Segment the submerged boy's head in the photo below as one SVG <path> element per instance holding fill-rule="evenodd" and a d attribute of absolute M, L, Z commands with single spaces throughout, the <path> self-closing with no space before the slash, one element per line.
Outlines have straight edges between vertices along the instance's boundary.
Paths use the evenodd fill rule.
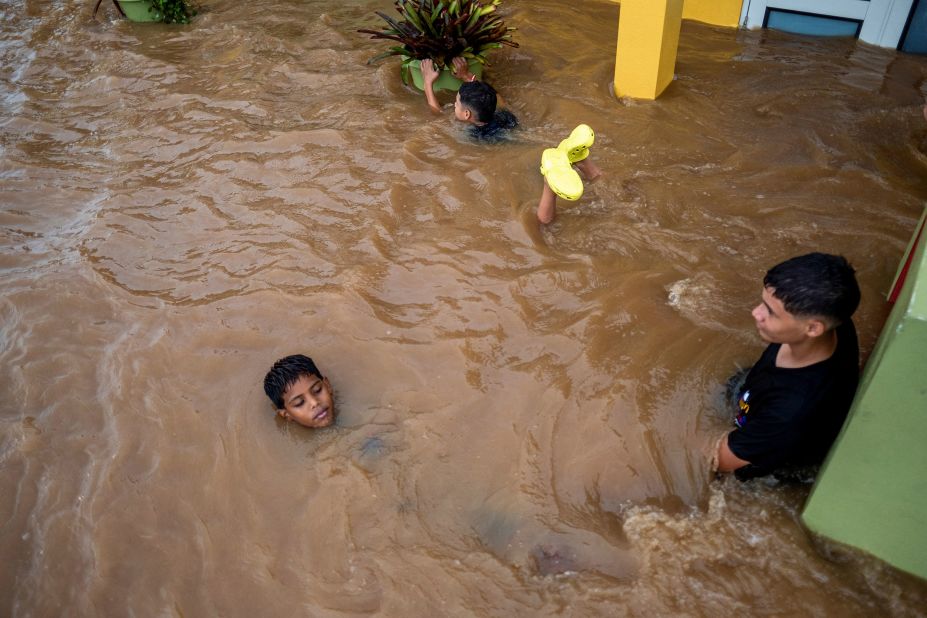
<path fill-rule="evenodd" d="M 459 120 L 466 122 L 486 123 L 491 121 L 496 111 L 497 101 L 496 91 L 490 85 L 480 81 L 464 82 L 458 92 L 455 102 L 455 117 Z"/>
<path fill-rule="evenodd" d="M 282 358 L 275 362 L 264 378 L 264 389 L 280 416 L 285 419 L 291 419 L 301 425 L 312 428 L 321 428 L 331 425 L 335 416 L 335 406 L 331 387 L 328 379 L 322 376 L 312 359 L 306 356 L 297 354 Z"/>

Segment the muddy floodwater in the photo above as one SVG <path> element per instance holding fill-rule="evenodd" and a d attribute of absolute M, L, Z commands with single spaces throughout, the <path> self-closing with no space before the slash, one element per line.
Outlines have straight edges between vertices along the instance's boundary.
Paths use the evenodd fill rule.
<path fill-rule="evenodd" d="M 809 535 L 798 518 L 809 487 L 713 478 L 705 453 L 730 421 L 721 399 L 724 380 L 762 351 L 749 311 L 758 302 L 764 270 L 782 259 L 815 249 L 846 255 L 857 268 L 864 298 L 856 318 L 864 357 L 871 351 L 888 311 L 883 299 L 927 196 L 927 59 L 851 42 L 683 23 L 674 83 L 657 101 L 617 100 L 611 93 L 619 7 L 607 1 L 506 0 L 502 10 L 522 47 L 496 52 L 486 73 L 522 122 L 507 144 L 474 144 L 453 120 L 449 96 L 442 116 L 431 114 L 422 96 L 398 82 L 398 60 L 364 64 L 384 46 L 354 31 L 379 25 L 373 10 L 390 10 L 388 1 L 208 0 L 191 26 L 138 25 L 122 21 L 108 0 L 94 21 L 91 0 L 4 1 L 0 11 L 0 616 L 616 616 L 692 615 L 924 616 L 927 583 Z M 274 359 L 297 351 L 313 356 L 335 387 L 338 425 L 315 433 L 275 418 L 260 381 Z M 606 174 L 548 227 L 536 223 L 540 153 L 584 121 L 596 130 L 593 158 Z"/>

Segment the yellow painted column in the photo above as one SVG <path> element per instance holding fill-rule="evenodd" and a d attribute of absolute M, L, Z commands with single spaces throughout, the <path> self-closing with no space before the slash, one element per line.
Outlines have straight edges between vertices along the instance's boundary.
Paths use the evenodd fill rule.
<path fill-rule="evenodd" d="M 616 95 L 647 99 L 656 99 L 673 79 L 684 0 L 621 0 L 614 85 Z"/>

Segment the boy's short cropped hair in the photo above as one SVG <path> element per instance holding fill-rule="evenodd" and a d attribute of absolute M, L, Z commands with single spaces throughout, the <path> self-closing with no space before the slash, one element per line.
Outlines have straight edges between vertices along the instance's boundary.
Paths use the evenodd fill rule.
<path fill-rule="evenodd" d="M 275 362 L 264 378 L 264 391 L 273 403 L 276 409 L 280 410 L 284 408 L 283 395 L 287 388 L 298 381 L 303 376 L 315 376 L 319 378 L 323 378 L 312 359 L 304 355 L 297 354 L 284 357 Z"/>
<path fill-rule="evenodd" d="M 493 119 L 497 105 L 497 97 L 496 92 L 493 87 L 483 81 L 464 82 L 459 89 L 460 102 L 472 111 L 477 121 L 485 123 L 489 122 Z"/>
<path fill-rule="evenodd" d="M 829 328 L 834 328 L 850 319 L 860 303 L 860 291 L 855 275 L 855 271 L 844 257 L 816 252 L 792 258 L 775 266 L 767 272 L 763 280 L 764 286 L 774 289 L 773 295 L 782 302 L 786 311 L 800 317 L 815 317 L 824 318 Z"/>

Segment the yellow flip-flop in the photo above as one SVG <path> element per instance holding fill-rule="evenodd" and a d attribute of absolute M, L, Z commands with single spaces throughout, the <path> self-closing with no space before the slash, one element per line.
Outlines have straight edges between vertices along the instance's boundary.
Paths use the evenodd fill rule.
<path fill-rule="evenodd" d="M 571 133 L 569 137 L 560 142 L 558 149 L 566 151 L 571 164 L 583 160 L 589 156 L 589 148 L 593 145 L 595 137 L 594 131 L 587 124 L 579 124 Z"/>
<path fill-rule="evenodd" d="M 579 175 L 571 166 L 567 151 L 556 148 L 548 148 L 543 151 L 541 161 L 540 171 L 545 177 L 548 185 L 558 196 L 570 201 L 577 201 L 583 194 L 583 184 Z"/>

